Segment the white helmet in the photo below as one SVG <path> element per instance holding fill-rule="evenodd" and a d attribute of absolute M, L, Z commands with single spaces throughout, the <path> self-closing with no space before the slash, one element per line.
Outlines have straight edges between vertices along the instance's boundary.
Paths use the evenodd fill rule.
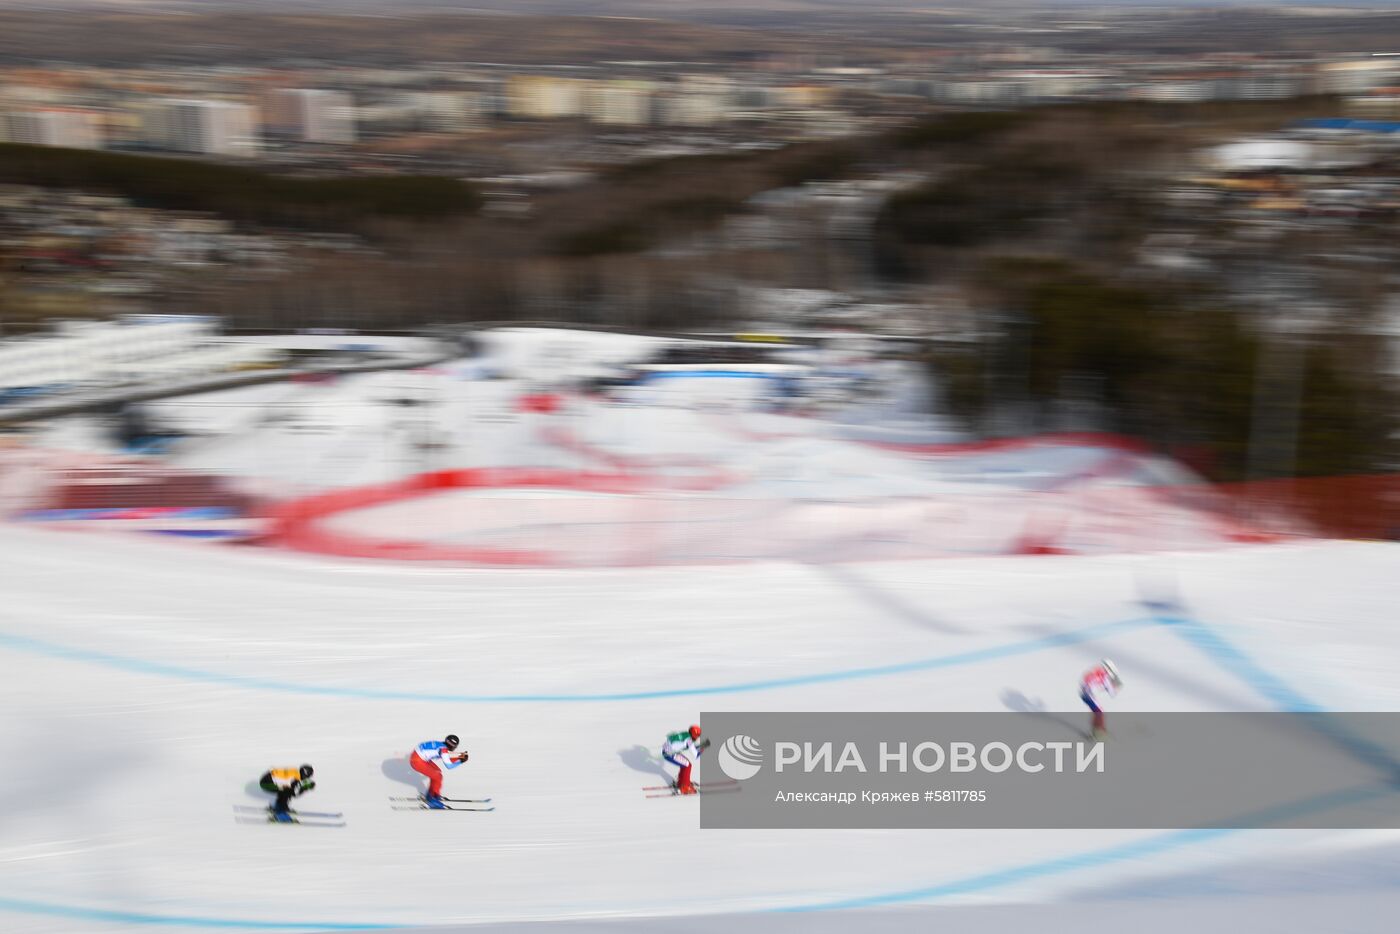
<path fill-rule="evenodd" d="M 1106 658 L 1101 660 L 1101 665 L 1115 684 L 1121 686 L 1122 680 L 1113 662 Z"/>

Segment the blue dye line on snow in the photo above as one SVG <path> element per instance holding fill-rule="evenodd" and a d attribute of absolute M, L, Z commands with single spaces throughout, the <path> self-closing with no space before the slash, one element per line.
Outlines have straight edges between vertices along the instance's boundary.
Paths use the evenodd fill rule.
<path fill-rule="evenodd" d="M 385 930 L 404 926 L 400 925 L 341 922 L 269 921 L 197 916 L 165 915 L 134 911 L 95 908 L 0 897 L 0 910 L 33 915 L 42 915 L 90 921 L 123 924 L 245 930 L 354 931 Z"/>
<path fill-rule="evenodd" d="M 1212 628 L 1195 619 L 1175 616 L 1158 617 L 1159 622 L 1177 632 L 1188 642 L 1212 658 L 1223 667 L 1266 698 L 1280 711 L 1298 713 L 1321 713 L 1327 709 L 1310 700 L 1253 660 L 1250 656 Z"/>
<path fill-rule="evenodd" d="M 1323 711 L 1206 625 L 1188 618 L 1163 616 L 1113 622 L 1026 641 L 892 665 L 861 668 L 714 687 L 614 694 L 549 695 L 441 695 L 316 686 L 239 677 L 93 651 L 0 633 L 0 644 L 13 649 L 141 672 L 257 689 L 366 698 L 492 702 L 530 702 L 645 699 L 693 694 L 734 693 L 954 667 L 1079 643 L 1117 633 L 1156 626 L 1171 627 L 1284 710 L 1315 712 Z M 1177 831 L 1106 848 L 1033 862 L 925 887 L 829 902 L 772 909 L 777 912 L 823 911 L 931 901 L 952 896 L 983 892 L 1027 881 L 1134 860 L 1217 839 L 1241 829 L 1216 827 Z M 168 916 L 0 898 L 0 910 L 118 923 L 246 930 L 383 930 L 402 925 L 338 923 L 277 922 L 194 916 Z M 1389 784 L 1325 795 L 1246 816 L 1241 823 L 1259 826 L 1342 804 L 1395 793 Z"/>
<path fill-rule="evenodd" d="M 1328 793 L 1242 815 L 1233 822 L 1244 826 L 1198 828 L 1175 831 L 1116 846 L 1033 862 L 921 888 L 858 897 L 823 903 L 771 909 L 775 912 L 801 912 L 852 909 L 928 901 L 959 895 L 973 894 L 1013 884 L 1137 859 L 1212 840 L 1250 828 L 1261 828 L 1306 815 L 1396 794 L 1395 786 L 1383 784 L 1361 786 Z"/>
<path fill-rule="evenodd" d="M 1158 619 L 1164 625 L 1174 629 L 1188 641 L 1266 698 L 1282 712 L 1308 715 L 1301 722 L 1360 762 L 1365 763 L 1396 779 L 1400 777 L 1400 763 L 1387 747 L 1346 728 L 1334 718 L 1319 716 L 1328 713 L 1328 708 L 1311 700 L 1259 664 L 1245 652 L 1213 628 L 1198 620 L 1186 617 L 1164 616 Z"/>
<path fill-rule="evenodd" d="M 1117 846 L 1038 861 L 922 888 L 858 897 L 824 903 L 773 909 L 784 913 L 855 909 L 934 900 L 953 896 L 977 893 L 1025 881 L 1127 861 L 1214 839 L 1235 832 L 1228 829 L 1195 829 L 1174 832 Z"/>
<path fill-rule="evenodd" d="M 723 685 L 612 693 L 504 694 L 455 694 L 317 685 L 229 674 L 109 653 L 0 632 L 0 647 L 54 658 L 91 663 L 127 671 L 258 690 L 364 699 L 468 703 L 534 703 L 628 701 L 677 697 L 743 693 L 814 684 L 867 679 L 925 671 L 952 668 L 1089 642 L 1126 632 L 1160 626 L 1160 619 L 1148 617 L 1105 623 L 1052 635 L 964 652 L 885 665 L 831 671 Z"/>
<path fill-rule="evenodd" d="M 929 901 L 953 896 L 973 894 L 1032 880 L 1139 859 L 1221 838 L 1249 827 L 1261 828 L 1295 817 L 1397 793 L 1393 782 L 1325 794 L 1296 803 L 1269 808 L 1239 818 L 1240 827 L 1216 827 L 1181 830 L 1113 847 L 1043 860 L 925 887 L 815 904 L 773 909 L 779 912 L 801 912 L 852 909 Z M 1325 713 L 1327 708 L 1313 702 L 1208 625 L 1186 616 L 1157 616 L 1154 622 L 1172 629 L 1284 712 Z M 1318 729 L 1359 758 L 1376 765 L 1398 768 L 1387 751 L 1361 738 L 1324 724 Z"/>
<path fill-rule="evenodd" d="M 1176 831 L 1120 845 L 1028 863 L 921 888 L 827 902 L 769 909 L 776 914 L 865 908 L 930 901 L 953 896 L 980 893 L 1027 881 L 1134 860 L 1217 839 L 1244 829 L 1212 827 Z M 166 916 L 119 910 L 88 908 L 0 897 L 0 910 L 116 923 L 194 927 L 216 929 L 341 931 L 398 929 L 414 924 L 280 922 L 193 916 Z M 1245 815 L 1240 823 L 1261 827 L 1298 816 L 1395 794 L 1393 786 L 1362 786 L 1323 795 Z"/>

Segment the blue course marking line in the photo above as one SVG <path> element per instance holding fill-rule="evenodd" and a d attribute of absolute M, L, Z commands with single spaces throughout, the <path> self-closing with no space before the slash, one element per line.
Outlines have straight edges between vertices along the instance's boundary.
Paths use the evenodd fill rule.
<path fill-rule="evenodd" d="M 1317 716 L 1306 717 L 1304 721 L 1312 730 L 1343 749 L 1349 755 L 1388 774 L 1400 776 L 1400 763 L 1386 746 L 1373 742 L 1354 731 L 1346 729 L 1344 723 L 1321 715 L 1328 713 L 1326 707 L 1311 700 L 1259 664 L 1245 652 L 1213 628 L 1196 619 L 1176 616 L 1159 616 L 1159 622 L 1177 632 L 1186 640 L 1269 700 L 1282 712 Z"/>
<path fill-rule="evenodd" d="M 819 904 L 774 909 L 783 913 L 848 909 L 929 901 L 957 895 L 976 893 L 1027 881 L 1146 857 L 1238 833 L 1245 828 L 1203 828 L 1178 831 L 1118 846 L 1030 863 L 922 888 L 878 894 Z M 1255 661 L 1248 654 L 1202 622 L 1186 617 L 1161 615 L 1154 621 L 1173 630 L 1285 712 L 1320 713 L 1327 709 L 1311 701 Z M 1240 822 L 1258 826 L 1342 804 L 1395 793 L 1395 788 L 1390 784 L 1360 789 L 1352 789 L 1246 815 Z M 1325 733 L 1365 761 L 1395 767 L 1394 761 L 1383 751 L 1364 740 L 1330 728 Z"/>
<path fill-rule="evenodd" d="M 386 924 L 342 922 L 270 921 L 197 916 L 164 915 L 133 911 L 93 908 L 0 897 L 0 910 L 35 915 L 43 915 L 99 922 L 123 924 L 245 930 L 355 931 L 387 930 L 404 926 Z"/>
<path fill-rule="evenodd" d="M 821 903 L 772 909 L 776 912 L 788 913 L 854 909 L 934 900 L 953 896 L 978 893 L 1032 879 L 1043 878 L 1140 858 L 1198 843 L 1202 843 L 1239 831 L 1212 828 L 1177 831 L 1126 844 L 1028 863 L 917 889 L 904 890 Z"/>
<path fill-rule="evenodd" d="M 921 888 L 827 902 L 772 908 L 773 913 L 792 913 L 864 908 L 903 903 L 923 902 L 951 896 L 978 893 L 1030 880 L 1129 861 L 1205 842 L 1238 832 L 1241 828 L 1200 828 L 1173 832 L 1124 844 L 1020 865 Z M 382 930 L 414 926 L 373 923 L 278 922 L 195 916 L 166 916 L 127 911 L 89 908 L 0 897 L 0 910 L 127 924 L 163 925 L 219 929 L 341 931 Z M 1257 827 L 1337 806 L 1395 794 L 1392 785 L 1370 785 L 1331 793 L 1245 815 L 1241 821 Z"/>
<path fill-rule="evenodd" d="M 724 685 L 613 693 L 539 694 L 453 694 L 315 685 L 228 674 L 109 653 L 0 632 L 0 647 L 54 658 L 91 663 L 133 672 L 267 691 L 364 699 L 469 703 L 530 703 L 627 701 L 676 697 L 743 693 L 814 684 L 867 679 L 915 672 L 952 668 L 1089 642 L 1109 636 L 1162 625 L 1159 619 L 1148 617 L 1100 624 L 1047 636 L 953 654 L 879 666 L 846 669 Z"/>
<path fill-rule="evenodd" d="M 952 896 L 977 893 L 1025 881 L 1142 858 L 1241 832 L 1245 827 L 1208 827 L 1175 831 L 1116 846 L 1033 862 L 921 888 L 851 898 L 823 903 L 785 907 L 769 910 L 784 913 L 849 909 L 935 900 Z M 1344 805 L 1396 794 L 1395 787 L 1388 784 L 1358 786 L 1240 815 L 1239 822 L 1256 828 Z"/>
<path fill-rule="evenodd" d="M 1163 625 L 1176 631 L 1188 642 L 1203 652 L 1267 699 L 1280 711 L 1299 713 L 1323 713 L 1325 708 L 1311 701 L 1280 678 L 1265 669 L 1239 648 L 1213 629 L 1198 620 L 1176 616 L 1159 616 L 1158 621 Z"/>
<path fill-rule="evenodd" d="M 559 695 L 447 696 L 298 685 L 219 674 L 81 649 L 0 633 L 0 644 L 14 649 L 143 672 L 263 689 L 374 698 L 499 701 L 616 700 L 761 690 L 782 686 L 855 679 L 957 666 L 1079 643 L 1118 632 L 1158 626 L 1173 628 L 1251 685 L 1289 710 L 1321 711 L 1204 624 L 1185 618 L 1163 616 L 1114 622 L 1027 641 L 905 663 L 717 687 L 609 695 Z M 982 892 L 1029 880 L 1137 859 L 1215 839 L 1241 831 L 1230 828 L 1204 828 L 1178 831 L 1111 847 L 1034 862 L 922 888 L 828 902 L 771 909 L 777 912 L 824 911 L 926 901 L 955 895 Z M 234 919 L 154 915 L 0 898 L 0 910 L 120 923 L 253 930 L 382 930 L 403 925 L 249 921 Z M 1396 792 L 1391 785 L 1345 791 L 1247 816 L 1246 821 L 1260 827 L 1285 817 L 1331 807 L 1338 804 Z"/>
<path fill-rule="evenodd" d="M 983 892 L 1030 880 L 1134 860 L 1239 833 L 1240 828 L 1200 828 L 1173 832 L 1110 847 L 1033 862 L 921 888 L 827 902 L 772 908 L 774 914 L 866 908 L 903 903 L 924 902 L 952 896 Z M 115 923 L 194 927 L 216 929 L 342 931 L 395 929 L 414 925 L 370 923 L 278 922 L 195 916 L 166 916 L 118 910 L 87 908 L 0 897 L 0 910 Z M 1371 785 L 1347 789 L 1244 815 L 1240 822 L 1261 826 L 1338 806 L 1395 794 L 1391 785 Z"/>

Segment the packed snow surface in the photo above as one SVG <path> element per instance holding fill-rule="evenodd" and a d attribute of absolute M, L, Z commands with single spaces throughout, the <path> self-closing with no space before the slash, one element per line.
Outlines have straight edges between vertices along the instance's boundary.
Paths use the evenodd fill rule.
<path fill-rule="evenodd" d="M 1083 558 L 1037 557 L 828 566 L 770 563 L 710 569 L 477 570 L 353 563 L 4 527 L 7 593 L 0 615 L 0 652 L 6 660 L 3 736 L 0 907 L 5 931 L 123 930 L 153 918 L 184 918 L 191 929 L 233 922 L 279 930 L 356 923 L 390 925 L 751 911 L 877 901 L 1037 902 L 1105 890 L 1150 891 L 1154 880 L 1192 878 L 1286 853 L 1323 865 L 1340 848 L 1377 845 L 1378 834 L 1269 831 L 1230 833 L 1203 841 L 1171 832 L 853 832 L 699 831 L 694 800 L 643 798 L 640 788 L 660 781 L 659 739 L 708 710 L 1076 710 L 1076 675 L 1101 655 L 1113 656 L 1130 680 L 1119 710 L 1273 710 L 1277 696 L 1168 626 L 1139 601 L 1169 587 L 1192 612 L 1292 690 L 1332 709 L 1398 708 L 1395 546 L 1335 543 L 1249 548 L 1205 555 Z M 414 743 L 457 731 L 473 758 L 446 778 L 450 793 L 494 796 L 495 813 L 445 815 L 390 811 L 386 798 L 417 786 L 404 757 Z M 346 812 L 346 828 L 320 829 L 235 824 L 231 806 L 263 801 L 253 782 L 270 765 L 314 763 L 319 787 L 301 806 Z M 895 675 L 863 670 L 928 659 Z M 1057 647 L 1047 637 L 1079 634 Z"/>
<path fill-rule="evenodd" d="M 866 420 L 857 443 L 821 421 L 714 402 L 712 386 L 675 378 L 608 401 L 569 398 L 557 412 L 523 412 L 518 403 L 545 356 L 558 372 L 622 362 L 647 340 L 589 336 L 566 349 L 501 338 L 485 358 L 436 369 L 171 400 L 154 407 L 166 424 L 199 432 L 169 452 L 173 464 L 224 473 L 285 496 L 378 483 L 447 467 L 523 466 L 626 474 L 655 484 L 646 497 L 552 489 L 461 490 L 342 512 L 323 521 L 346 534 L 413 535 L 423 542 L 574 542 L 565 566 L 516 569 L 383 562 L 1 524 L 0 689 L 0 930 L 25 934 L 163 930 L 321 930 L 590 920 L 629 929 L 766 931 L 948 929 L 1059 931 L 1092 927 L 1386 931 L 1399 901 L 1400 835 L 1376 831 L 700 831 L 695 799 L 645 799 L 640 788 L 665 781 L 659 742 L 706 711 L 1013 711 L 1083 720 L 1076 679 L 1096 659 L 1112 656 L 1127 680 L 1116 711 L 1400 710 L 1397 546 L 1353 541 L 1231 546 L 1212 519 L 1149 498 L 1172 466 L 1093 443 L 1000 448 L 947 457 L 871 446 L 878 420 Z M 405 758 L 413 744 L 457 732 L 472 759 L 445 779 L 448 794 L 493 797 L 493 813 L 394 812 L 387 799 L 421 787 Z M 318 785 L 298 806 L 346 814 L 340 829 L 236 823 L 235 807 L 265 803 L 255 781 L 268 767 L 314 763 Z M 1078 556 L 1002 556 L 1047 495 L 1055 505 L 1033 517 Z M 48 428 L 41 449 L 101 453 L 100 425 L 73 418 Z M 918 537 L 957 522 L 968 531 L 954 542 Z M 1145 510 L 1170 517 L 1147 534 L 1132 521 Z"/>

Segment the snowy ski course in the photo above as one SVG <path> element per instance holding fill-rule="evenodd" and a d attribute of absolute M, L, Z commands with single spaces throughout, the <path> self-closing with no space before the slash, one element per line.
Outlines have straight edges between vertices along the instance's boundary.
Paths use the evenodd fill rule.
<path fill-rule="evenodd" d="M 1009 710 L 1064 719 L 1067 735 L 1087 722 L 1075 688 L 1081 671 L 1108 654 L 1128 679 L 1114 710 L 1399 710 L 1396 545 L 1340 542 L 1231 547 L 1231 528 L 1148 494 L 1170 466 L 1094 442 L 970 449 L 961 457 L 881 449 L 869 443 L 957 439 L 890 415 L 926 388 L 905 380 L 883 401 L 826 421 L 746 411 L 773 379 L 663 375 L 610 403 L 569 397 L 555 414 L 521 410 L 531 373 L 584 374 L 631 360 L 652 338 L 508 329 L 483 335 L 488 357 L 421 371 L 216 393 L 153 405 L 162 422 L 195 433 L 168 455 L 174 466 L 217 471 L 279 498 L 389 482 L 437 469 L 515 467 L 610 472 L 654 483 L 655 492 L 636 498 L 560 490 L 455 490 L 324 518 L 329 531 L 530 547 L 547 544 L 567 568 L 496 569 L 369 561 L 1 525 L 0 687 L 0 930 L 34 934 L 174 930 L 317 931 L 600 920 L 650 932 L 710 919 L 737 933 L 878 928 L 892 906 L 946 906 L 947 919 L 986 931 L 1062 930 L 1117 922 L 1134 931 L 1221 921 L 1285 931 L 1323 915 L 1335 930 L 1381 931 L 1400 903 L 1400 835 L 1389 832 L 1251 831 L 698 831 L 694 800 L 646 800 L 638 789 L 661 781 L 660 738 L 709 710 Z M 405 759 L 414 743 L 457 732 L 472 760 L 446 777 L 447 795 L 492 798 L 492 813 L 449 815 L 391 811 L 389 799 L 422 787 Z M 298 806 L 346 814 L 343 829 L 238 824 L 232 808 L 266 802 L 255 781 L 269 766 L 313 762 L 319 787 Z M 46 425 L 39 448 L 91 456 L 115 454 L 95 421 L 78 417 Z M 929 560 L 925 554 L 1000 554 L 1032 527 L 1088 555 Z M 1099 902 L 1114 906 L 1108 921 L 1081 911 Z M 1349 793 L 1387 796 L 1394 788 L 1365 786 Z"/>
<path fill-rule="evenodd" d="M 1399 646 L 1391 633 L 1393 545 L 1339 543 L 1248 548 L 1213 554 L 874 563 L 837 567 L 766 564 L 710 570 L 476 571 L 353 563 L 0 527 L 8 574 L 0 637 L 11 716 L 0 727 L 9 756 L 0 772 L 6 819 L 0 827 L 0 914 L 6 930 L 42 932 L 139 929 L 354 930 L 446 923 L 860 908 L 905 903 L 1033 903 L 1243 867 L 1287 855 L 1306 866 L 1379 841 L 1377 833 L 1269 832 L 698 832 L 692 801 L 642 799 L 637 788 L 656 782 L 658 738 L 703 710 L 1050 710 L 1082 721 L 1073 693 L 1079 670 L 1107 653 L 1130 675 L 1119 710 L 1396 709 Z M 449 794 L 493 796 L 495 813 L 447 816 L 389 811 L 386 796 L 410 793 L 409 746 L 450 730 L 460 734 L 473 759 L 446 779 Z M 269 764 L 314 762 L 319 785 L 304 807 L 346 812 L 345 829 L 236 825 L 229 805 L 263 800 L 252 784 Z M 1142 598 L 1180 593 L 1190 616 Z"/>

